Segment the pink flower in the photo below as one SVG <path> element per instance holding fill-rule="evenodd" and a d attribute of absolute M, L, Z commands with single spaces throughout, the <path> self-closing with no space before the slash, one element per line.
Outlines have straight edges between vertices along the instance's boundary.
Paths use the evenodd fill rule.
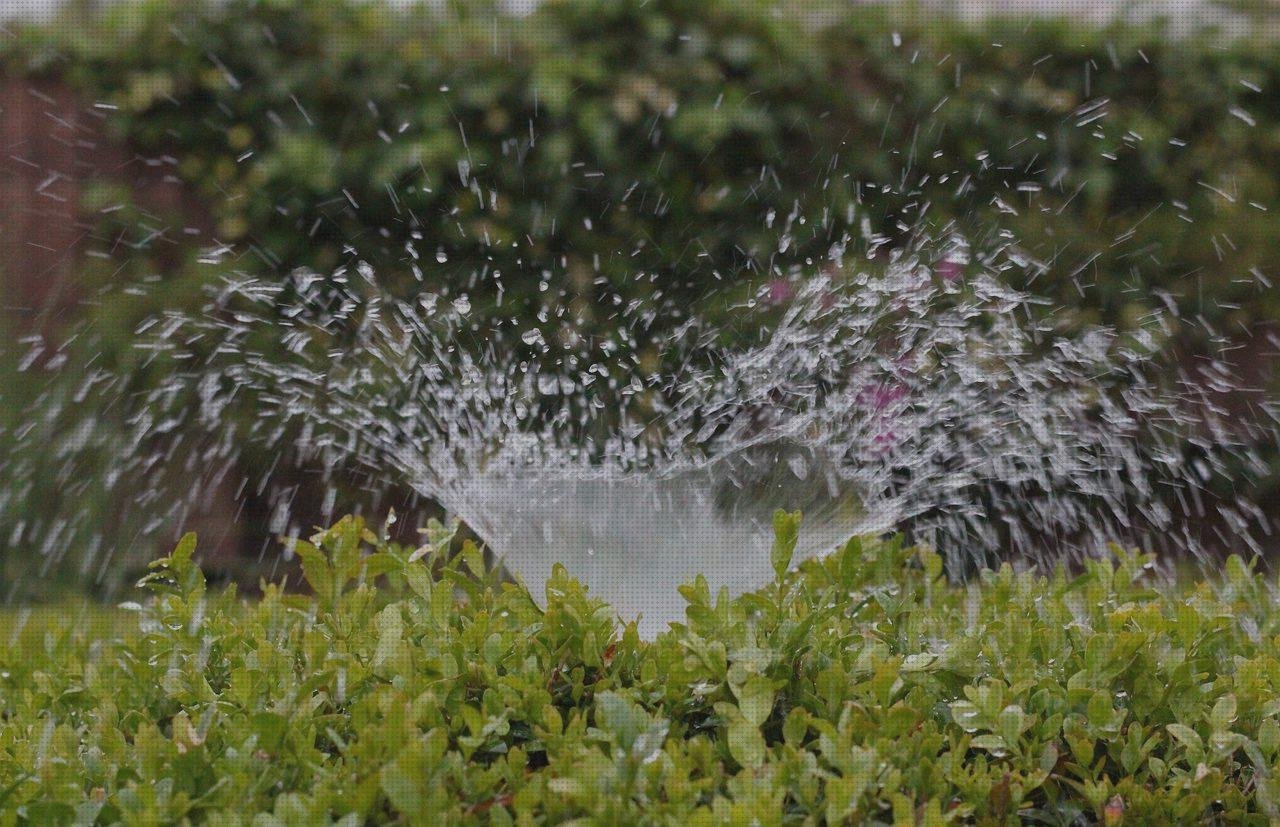
<path fill-rule="evenodd" d="M 784 302 L 791 298 L 794 293 L 793 288 L 789 281 L 782 279 L 775 279 L 770 281 L 768 295 L 770 301 L 776 304 Z"/>
<path fill-rule="evenodd" d="M 878 454 L 884 454 L 892 450 L 900 441 L 900 437 L 895 428 L 896 417 L 893 410 L 885 410 L 908 396 L 908 387 L 900 382 L 887 381 L 864 385 L 858 396 L 858 401 L 872 413 L 870 420 L 873 430 L 871 450 Z"/>
<path fill-rule="evenodd" d="M 888 430 L 877 434 L 873 439 L 873 449 L 878 453 L 886 453 L 894 447 L 898 440 L 897 434 L 892 430 Z"/>
<path fill-rule="evenodd" d="M 864 387 L 859 396 L 860 401 L 874 411 L 880 411 L 889 405 L 905 397 L 908 389 L 902 384 L 878 383 L 880 384 L 870 384 Z"/>
<path fill-rule="evenodd" d="M 947 282 L 952 283 L 959 279 L 962 274 L 963 267 L 960 263 L 947 259 L 945 259 L 936 265 L 935 272 Z"/>

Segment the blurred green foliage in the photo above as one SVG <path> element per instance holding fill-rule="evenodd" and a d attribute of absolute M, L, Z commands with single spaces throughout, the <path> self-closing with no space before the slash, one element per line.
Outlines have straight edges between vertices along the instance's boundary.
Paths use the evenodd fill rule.
<path fill-rule="evenodd" d="M 88 181 L 83 207 L 92 224 L 80 278 L 95 336 L 83 340 L 98 367 L 136 366 L 147 357 L 129 348 L 138 318 L 161 307 L 195 307 L 203 289 L 231 268 L 276 278 L 296 267 L 330 268 L 367 260 L 390 291 L 468 294 L 474 313 L 556 331 L 609 329 L 632 301 L 673 325 L 695 310 L 712 315 L 760 284 L 822 269 L 874 265 L 915 238 L 963 234 L 979 251 L 1014 241 L 1032 263 L 1009 270 L 1009 280 L 1055 299 L 1057 320 L 1067 326 L 1103 321 L 1131 329 L 1170 305 L 1191 321 L 1184 347 L 1204 351 L 1280 317 L 1275 257 L 1280 156 L 1280 45 L 1265 37 L 1230 40 L 1208 31 L 1173 37 L 1159 24 L 1086 27 L 1065 20 L 962 22 L 818 0 L 549 0 L 526 18 L 502 14 L 486 1 L 400 6 L 357 0 L 144 1 L 108 4 L 91 16 L 17 28 L 0 43 L 0 63 L 9 77 L 57 79 L 78 91 L 96 141 L 125 148 L 122 171 Z M 38 513 L 60 496 L 87 502 L 95 476 L 87 470 L 39 489 L 7 492 L 10 511 Z M 184 205 L 149 199 L 147 181 L 172 180 L 188 195 Z M 43 446 L 62 442 L 55 422 L 27 448 L 40 460 Z M 273 457 L 248 454 L 246 476 L 271 466 Z M 164 365 L 154 364 L 136 382 L 160 381 Z M 14 377 L 2 390 L 13 401 L 23 380 Z M 131 281 L 153 285 L 131 294 L 120 287 Z"/>
<path fill-rule="evenodd" d="M 1280 47 L 1264 41 L 1225 41 L 1208 31 L 1176 39 L 1156 25 L 1085 28 L 1064 21 L 960 23 L 858 7 L 839 12 L 828 3 L 552 0 L 525 19 L 498 14 L 482 1 L 396 10 L 378 2 L 174 2 L 115 3 L 90 23 L 23 29 L 2 47 L 7 72 L 61 78 L 97 106 L 106 132 L 186 187 L 206 215 L 211 234 L 184 238 L 176 217 L 144 214 L 123 185 L 97 187 L 86 206 L 102 217 L 97 240 L 117 247 L 103 267 L 115 272 L 126 249 L 135 274 L 178 273 L 199 244 L 234 244 L 237 268 L 276 273 L 303 265 L 325 270 L 358 257 L 372 263 L 385 283 L 402 291 L 419 289 L 409 267 L 416 262 L 429 289 L 467 290 L 494 301 L 501 282 L 505 312 L 531 314 L 544 307 L 588 327 L 609 312 L 613 295 L 651 301 L 660 290 L 675 314 L 713 285 L 823 265 L 844 233 L 870 232 L 900 243 L 913 231 L 944 233 L 952 224 L 975 240 L 1005 232 L 1049 268 L 1036 287 L 1073 307 L 1080 317 L 1132 325 L 1160 303 L 1153 290 L 1169 290 L 1187 313 L 1200 313 L 1217 330 L 1280 315 L 1280 293 L 1249 274 L 1257 266 L 1270 278 L 1280 155 Z M 162 301 L 182 301 L 176 286 Z"/>

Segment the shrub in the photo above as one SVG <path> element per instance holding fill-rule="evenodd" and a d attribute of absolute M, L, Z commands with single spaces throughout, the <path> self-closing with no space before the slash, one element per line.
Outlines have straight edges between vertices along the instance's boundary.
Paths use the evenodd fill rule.
<path fill-rule="evenodd" d="M 588 819 L 609 823 L 912 823 L 1037 821 L 1043 823 L 1264 823 L 1279 817 L 1280 719 L 1280 621 L 1269 585 L 1234 558 L 1216 583 L 1162 583 L 1146 556 L 1125 553 L 1050 577 L 1003 568 L 961 587 L 945 582 L 936 555 L 892 542 L 854 540 L 825 559 L 790 565 L 796 515 L 778 515 L 774 582 L 738 599 L 711 595 L 702 580 L 684 587 L 688 620 L 648 643 L 559 568 L 538 602 L 520 585 L 502 581 L 470 543 L 448 558 L 451 532 L 436 525 L 419 550 L 389 542 L 355 518 L 292 546 L 313 593 L 304 596 L 268 584 L 260 601 L 206 590 L 190 534 L 144 578 L 135 629 L 115 615 L 95 627 L 58 614 L 10 631 L 12 644 L 0 651 L 0 824 L 209 822 L 223 824 L 543 822 Z"/>
<path fill-rule="evenodd" d="M 1277 106 L 1280 45 L 1267 39 L 1225 42 L 1210 31 L 1175 37 L 1158 25 L 1096 27 L 1053 21 L 996 20 L 975 26 L 860 7 L 839 13 L 828 4 L 671 0 L 553 0 L 523 20 L 496 13 L 481 0 L 433 11 L 372 3 L 132 0 L 74 24 L 23 28 L 0 46 L 0 59 L 13 76 L 59 79 L 76 90 L 109 136 L 183 186 L 205 222 L 161 204 L 133 203 L 128 181 L 101 181 L 86 194 L 93 249 L 113 249 L 102 277 L 182 272 L 163 299 L 175 303 L 219 269 L 192 259 L 215 239 L 236 245 L 235 268 L 278 274 L 300 265 L 325 270 L 356 257 L 370 262 L 389 286 L 418 291 L 410 266 L 419 267 L 428 290 L 470 291 L 475 311 L 533 316 L 545 307 L 586 328 L 606 321 L 613 295 L 651 301 L 660 290 L 676 313 L 710 284 L 762 278 L 827 262 L 842 233 L 868 229 L 899 245 L 918 221 L 938 233 L 955 221 L 975 237 L 1007 229 L 1050 267 L 1036 285 L 1091 319 L 1134 325 L 1161 303 L 1152 290 L 1168 290 L 1187 315 L 1202 314 L 1215 331 L 1280 316 L 1267 250 L 1276 233 Z M 194 223 L 202 235 L 159 232 Z"/>

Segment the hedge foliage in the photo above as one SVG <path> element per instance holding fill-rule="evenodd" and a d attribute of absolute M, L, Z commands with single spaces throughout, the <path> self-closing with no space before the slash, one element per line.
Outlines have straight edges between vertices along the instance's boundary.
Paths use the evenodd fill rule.
<path fill-rule="evenodd" d="M 1274 823 L 1280 812 L 1280 623 L 1273 586 L 1234 558 L 1216 583 L 1169 584 L 1145 557 L 1118 553 L 1075 576 L 989 571 L 965 588 L 947 584 L 936 554 L 890 542 L 854 541 L 826 559 L 790 566 L 798 514 L 776 517 L 775 582 L 739 599 L 711 595 L 703 580 L 684 586 L 688 620 L 647 643 L 559 568 L 538 603 L 519 585 L 499 581 L 472 544 L 450 557 L 451 532 L 436 525 L 422 549 L 396 545 L 351 517 L 295 548 L 314 597 L 266 586 L 259 602 L 207 590 L 188 534 L 169 557 L 153 563 L 135 619 L 88 624 L 55 612 L 3 630 L 14 643 L 0 650 L 0 824 L 218 823 L 254 825 L 400 823 L 890 823 Z"/>
<path fill-rule="evenodd" d="M 104 182 L 88 195 L 86 209 L 97 218 L 96 247 L 112 249 L 103 274 L 165 272 L 173 282 L 160 301 L 182 303 L 181 287 L 214 279 L 218 267 L 195 265 L 196 250 L 220 241 L 234 246 L 234 267 L 276 274 L 302 264 L 324 270 L 358 257 L 372 263 L 389 285 L 417 291 L 411 267 L 418 266 L 427 289 L 471 292 L 475 309 L 589 326 L 605 323 L 615 297 L 655 302 L 677 316 L 712 285 L 781 277 L 840 259 L 843 233 L 895 247 L 915 230 L 941 234 L 954 226 L 979 242 L 1007 233 L 1049 267 L 1036 286 L 1089 319 L 1133 325 L 1162 304 L 1161 289 L 1219 333 L 1280 315 L 1274 262 L 1265 255 L 1280 230 L 1275 209 L 1280 176 L 1280 45 L 1262 38 L 1227 42 L 1209 31 L 1174 38 L 1158 24 L 1087 28 L 1064 21 L 993 21 L 975 26 L 851 5 L 753 0 L 550 0 L 525 19 L 495 13 L 484 1 L 403 7 L 349 0 L 180 2 L 138 0 L 111 5 L 91 22 L 22 29 L 0 47 L 7 72 L 71 83 L 107 133 L 146 161 L 141 173 L 176 177 L 197 203 L 211 234 L 183 235 L 194 219 L 133 200 L 128 181 Z"/>

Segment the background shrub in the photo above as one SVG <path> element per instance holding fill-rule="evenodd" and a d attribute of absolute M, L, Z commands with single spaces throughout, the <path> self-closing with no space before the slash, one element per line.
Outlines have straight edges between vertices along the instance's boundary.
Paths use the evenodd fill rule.
<path fill-rule="evenodd" d="M 193 307 L 201 288 L 231 268 L 275 277 L 301 266 L 325 269 L 367 260 L 389 290 L 469 294 L 474 312 L 584 334 L 609 325 L 612 307 L 637 300 L 674 324 L 694 309 L 713 314 L 754 284 L 885 256 L 917 234 L 961 233 L 983 246 L 1016 241 L 1037 264 L 1009 276 L 1058 301 L 1063 325 L 1100 321 L 1132 328 L 1170 305 L 1191 323 L 1179 348 L 1184 359 L 1222 349 L 1237 353 L 1256 382 L 1272 383 L 1265 336 L 1280 315 L 1275 266 L 1266 253 L 1276 237 L 1280 157 L 1280 47 L 1264 38 L 1228 41 L 1209 31 L 1174 38 L 1159 25 L 1086 28 L 1063 21 L 993 21 L 974 27 L 859 7 L 835 12 L 829 3 L 556 0 L 517 20 L 476 1 L 433 12 L 352 1 L 119 4 L 73 25 L 22 27 L 0 49 L 8 76 L 67 83 L 97 115 L 101 137 L 185 193 L 178 203 L 151 203 L 137 176 L 94 175 L 82 194 L 87 233 L 75 280 L 81 299 L 130 279 L 165 283 L 132 299 L 93 303 L 96 357 L 106 366 L 137 359 L 128 347 L 137 318 L 158 306 Z M 11 505 L 37 515 L 53 497 L 39 489 Z M 252 477 L 271 462 L 250 453 L 243 472 Z"/>

